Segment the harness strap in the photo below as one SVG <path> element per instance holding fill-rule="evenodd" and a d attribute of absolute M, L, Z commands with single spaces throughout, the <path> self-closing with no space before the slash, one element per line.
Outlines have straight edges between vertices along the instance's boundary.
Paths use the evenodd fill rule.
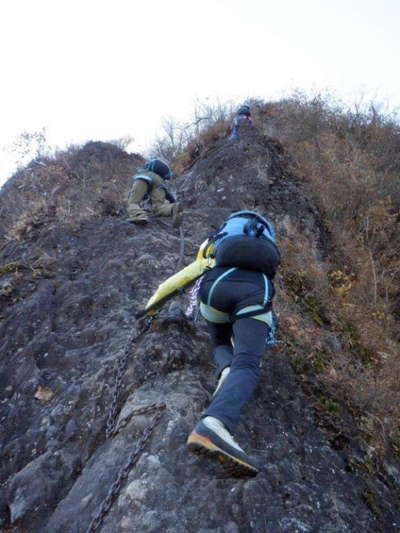
<path fill-rule="evenodd" d="M 232 321 L 237 320 L 243 318 L 248 318 L 266 313 L 272 310 L 272 306 L 269 287 L 270 286 L 269 281 L 266 275 L 262 274 L 264 282 L 264 295 L 263 304 L 256 305 L 252 306 L 247 306 L 253 308 L 246 312 L 241 313 L 241 311 L 235 312 L 230 315 L 230 320 Z"/>
<path fill-rule="evenodd" d="M 249 318 L 263 314 L 264 314 L 272 310 L 272 302 L 268 302 L 260 308 L 256 309 L 253 309 L 244 313 L 236 312 L 231 314 L 230 317 L 230 321 L 235 321 L 239 319 L 245 318 Z"/>

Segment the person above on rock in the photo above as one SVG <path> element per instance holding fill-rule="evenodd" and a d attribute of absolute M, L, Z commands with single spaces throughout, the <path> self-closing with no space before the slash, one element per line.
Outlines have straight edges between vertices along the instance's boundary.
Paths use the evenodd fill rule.
<path fill-rule="evenodd" d="M 155 314 L 163 303 L 175 293 L 203 275 L 199 289 L 201 314 L 205 320 L 214 345 L 214 359 L 217 369 L 217 386 L 210 404 L 203 413 L 201 419 L 188 437 L 187 444 L 189 451 L 218 460 L 231 476 L 255 476 L 258 471 L 257 465 L 242 449 L 232 437 L 238 424 L 241 411 L 253 393 L 260 376 L 260 362 L 265 349 L 266 338 L 273 324 L 272 300 L 274 295 L 273 279 L 280 260 L 280 254 L 276 244 L 275 231 L 272 223 L 255 211 L 239 211 L 230 215 L 214 236 L 206 240 L 200 247 L 196 261 L 186 267 L 163 283 L 148 302 L 146 308 L 138 316 Z"/>
<path fill-rule="evenodd" d="M 239 131 L 241 124 L 246 124 L 252 127 L 252 123 L 250 107 L 248 104 L 243 104 L 238 110 L 235 117 L 233 121 L 232 131 L 229 139 L 232 140 L 239 138 Z"/>
<path fill-rule="evenodd" d="M 133 183 L 129 193 L 127 209 L 129 222 L 140 224 L 144 224 L 148 222 L 148 212 L 143 209 L 140 204 L 148 197 L 151 203 L 154 214 L 158 216 L 173 216 L 175 220 L 180 212 L 180 207 L 173 196 L 168 190 L 164 182 L 172 177 L 172 172 L 168 165 L 160 159 L 154 158 L 149 160 L 145 166 L 137 171 L 133 176 Z"/>

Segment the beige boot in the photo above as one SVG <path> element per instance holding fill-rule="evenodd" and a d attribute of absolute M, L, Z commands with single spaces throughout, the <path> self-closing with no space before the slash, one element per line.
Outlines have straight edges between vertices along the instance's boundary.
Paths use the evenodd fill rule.
<path fill-rule="evenodd" d="M 247 455 L 234 439 L 221 421 L 211 416 L 207 416 L 198 423 L 187 439 L 187 447 L 190 452 L 208 457 L 219 461 L 228 474 L 234 477 L 249 477 L 256 476 L 258 472 L 258 465 L 252 458 Z"/>
<path fill-rule="evenodd" d="M 132 223 L 139 224 L 146 224 L 149 220 L 147 212 L 138 205 L 139 204 L 130 203 L 127 208 L 128 218 L 127 216 L 127 221 Z"/>

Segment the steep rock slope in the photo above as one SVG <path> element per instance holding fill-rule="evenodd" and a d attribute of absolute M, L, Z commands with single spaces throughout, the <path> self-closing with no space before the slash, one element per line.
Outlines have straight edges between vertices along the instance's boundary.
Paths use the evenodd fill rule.
<path fill-rule="evenodd" d="M 280 144 L 250 129 L 238 142 L 219 141 L 175 183 L 186 210 L 181 230 L 172 228 L 168 219 L 154 219 L 145 229 L 124 222 L 122 201 L 113 200 L 113 208 L 73 223 L 60 221 L 53 209 L 42 214 L 42 222 L 2 248 L 0 345 L 1 355 L 1 472 L 0 523 L 5 531 L 22 532 L 73 533 L 86 531 L 121 468 L 128 459 L 154 415 L 147 413 L 129 418 L 129 414 L 138 407 L 165 402 L 165 410 L 138 462 L 130 471 L 99 530 L 105 533 L 134 531 L 179 533 L 196 531 L 204 533 L 297 532 L 395 531 L 400 523 L 400 514 L 388 485 L 381 479 L 366 480 L 350 469 L 346 451 L 317 427 L 313 406 L 294 374 L 285 347 L 265 353 L 261 382 L 243 417 L 236 439 L 264 465 L 258 477 L 251 480 L 225 479 L 218 467 L 186 454 L 185 440 L 211 395 L 214 385 L 209 342 L 201 321 L 194 326 L 183 319 L 180 309 L 188 303 L 188 295 L 180 297 L 165 309 L 133 347 L 119 397 L 120 417 L 129 421 L 113 438 L 105 439 L 105 423 L 112 402 L 115 360 L 122 355 L 133 326 L 137 329 L 133 316 L 161 281 L 177 270 L 179 262 L 190 263 L 200 242 L 234 209 L 256 208 L 275 219 L 281 243 L 302 239 L 307 245 L 307 254 L 324 269 L 329 269 L 330 239 L 304 185 L 287 173 L 284 153 Z M 299 310 L 289 306 L 282 277 L 277 278 L 277 308 L 282 315 Z M 101 200 L 101 186 L 95 189 L 93 201 Z"/>

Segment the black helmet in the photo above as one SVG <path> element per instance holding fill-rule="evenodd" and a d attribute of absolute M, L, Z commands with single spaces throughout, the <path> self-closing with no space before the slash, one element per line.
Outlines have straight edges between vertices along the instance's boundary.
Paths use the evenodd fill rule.
<path fill-rule="evenodd" d="M 149 162 L 145 165 L 145 169 L 153 172 L 160 176 L 162 178 L 166 180 L 170 179 L 172 176 L 172 172 L 168 165 L 163 161 L 159 159 L 155 158 L 149 160 Z"/>
<path fill-rule="evenodd" d="M 250 110 L 250 106 L 247 104 L 243 104 L 238 110 L 238 114 L 250 115 L 251 114 Z"/>

